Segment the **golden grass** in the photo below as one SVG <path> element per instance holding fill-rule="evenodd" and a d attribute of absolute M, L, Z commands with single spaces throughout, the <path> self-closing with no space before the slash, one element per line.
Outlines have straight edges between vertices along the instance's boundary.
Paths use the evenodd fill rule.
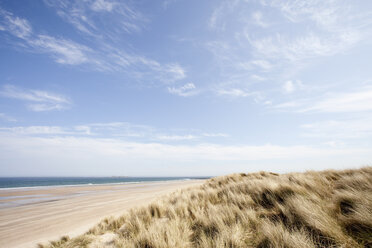
<path fill-rule="evenodd" d="M 167 248 L 212 247 L 255 247 L 259 248 L 280 247 L 287 248 L 302 247 L 306 248 L 327 247 L 372 247 L 372 166 L 356 170 L 312 172 L 302 173 L 279 174 L 263 172 L 248 174 L 235 174 L 210 179 L 202 186 L 176 192 L 145 207 L 133 209 L 118 219 L 107 218 L 85 234 L 72 239 L 65 238 L 39 247 L 57 248 L 84 247 L 98 248 L 109 247 Z"/>

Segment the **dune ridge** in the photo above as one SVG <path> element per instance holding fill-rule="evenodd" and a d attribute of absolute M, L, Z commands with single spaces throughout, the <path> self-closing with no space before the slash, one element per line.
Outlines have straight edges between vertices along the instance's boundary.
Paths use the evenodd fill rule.
<path fill-rule="evenodd" d="M 372 166 L 355 170 L 331 171 L 279 174 L 267 172 L 234 174 L 210 179 L 200 186 L 181 190 L 171 194 L 162 200 L 156 201 L 147 206 L 132 209 L 126 214 L 118 218 L 107 218 L 83 235 L 70 239 L 66 236 L 47 244 L 40 244 L 39 248 L 102 247 L 141 247 L 148 248 L 181 247 L 255 247 L 259 248 L 282 247 L 304 247 L 308 248 L 327 247 L 372 247 Z"/>

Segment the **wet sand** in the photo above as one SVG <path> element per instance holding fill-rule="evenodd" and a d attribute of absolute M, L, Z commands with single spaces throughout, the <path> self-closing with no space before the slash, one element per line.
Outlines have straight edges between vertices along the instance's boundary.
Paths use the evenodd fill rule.
<path fill-rule="evenodd" d="M 205 180 L 190 180 L 186 181 L 149 182 L 136 184 L 114 185 L 75 186 L 57 187 L 49 187 L 33 189 L 28 188 L 22 189 L 14 189 L 0 190 L 0 248 L 11 248 L 36 247 L 37 243 L 44 242 L 57 239 L 64 235 L 68 235 L 71 237 L 81 234 L 87 231 L 105 217 L 122 215 L 128 209 L 146 204 L 176 190 L 202 184 Z"/>

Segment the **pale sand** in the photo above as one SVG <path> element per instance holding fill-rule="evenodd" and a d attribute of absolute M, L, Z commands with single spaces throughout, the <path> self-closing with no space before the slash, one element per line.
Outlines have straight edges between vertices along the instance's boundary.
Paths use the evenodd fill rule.
<path fill-rule="evenodd" d="M 177 181 L 155 182 L 121 185 L 106 185 L 63 187 L 33 189 L 3 190 L 0 191 L 0 222 L 0 248 L 12 248 L 35 247 L 38 243 L 57 239 L 64 235 L 68 235 L 71 237 L 81 234 L 87 231 L 105 217 L 122 215 L 127 209 L 147 204 L 175 190 L 203 184 L 204 180 L 191 180 L 187 181 Z M 14 204 L 27 204 L 17 206 Z"/>

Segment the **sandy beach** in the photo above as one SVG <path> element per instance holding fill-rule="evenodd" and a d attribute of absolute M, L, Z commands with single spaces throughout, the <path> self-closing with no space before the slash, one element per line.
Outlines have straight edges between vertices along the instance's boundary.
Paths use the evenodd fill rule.
<path fill-rule="evenodd" d="M 61 187 L 50 187 L 33 189 L 29 188 L 21 189 L 9 189 L 0 191 L 0 248 L 13 248 L 34 247 L 39 243 L 57 239 L 64 235 L 74 236 L 83 233 L 96 224 L 105 217 L 122 215 L 128 209 L 146 204 L 166 194 L 176 190 L 202 184 L 205 180 L 190 180 L 186 181 L 151 182 L 145 183 L 118 185 L 71 186 Z"/>

